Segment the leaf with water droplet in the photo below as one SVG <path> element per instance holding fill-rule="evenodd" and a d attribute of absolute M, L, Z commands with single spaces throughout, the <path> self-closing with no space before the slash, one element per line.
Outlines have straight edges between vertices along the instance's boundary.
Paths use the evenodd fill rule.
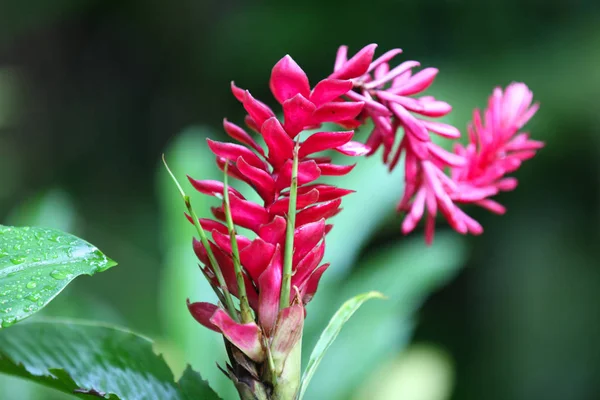
<path fill-rule="evenodd" d="M 67 284 L 80 275 L 92 275 L 97 272 L 101 272 L 117 264 L 95 247 L 87 242 L 69 234 L 52 229 L 33 227 L 10 227 L 0 225 L 0 290 L 3 300 L 2 310 L 11 310 L 1 314 L 0 328 L 9 326 L 37 312 L 62 291 Z"/>
<path fill-rule="evenodd" d="M 109 400 L 130 399 L 159 400 L 188 400 L 192 399 L 221 400 L 199 374 L 188 367 L 179 381 L 175 382 L 173 374 L 162 357 L 153 351 L 153 342 L 131 332 L 99 324 L 46 319 L 42 322 L 27 322 L 5 331 L 0 331 L 0 373 L 8 374 L 51 387 L 80 399 L 91 399 L 90 393 L 103 393 L 102 398 Z M 45 346 L 34 346 L 42 341 Z"/>

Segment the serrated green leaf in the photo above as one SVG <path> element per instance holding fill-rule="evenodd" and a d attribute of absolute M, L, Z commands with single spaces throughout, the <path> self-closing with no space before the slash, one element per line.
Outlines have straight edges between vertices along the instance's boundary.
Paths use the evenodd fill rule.
<path fill-rule="evenodd" d="M 201 378 L 197 373 L 188 368 L 180 382 L 176 384 L 171 371 L 162 357 L 153 352 L 153 342 L 131 332 L 104 325 L 69 321 L 47 320 L 42 322 L 25 323 L 7 330 L 0 331 L 0 372 L 24 378 L 88 400 L 91 395 L 112 400 L 118 399 L 137 400 L 190 400 L 195 399 L 218 400 L 219 398 Z"/>
<path fill-rule="evenodd" d="M 114 261 L 108 258 L 94 246 L 83 240 L 57 230 L 37 227 L 13 227 L 0 225 L 0 327 L 7 327 L 35 313 L 46 305 L 63 290 L 65 286 L 78 276 L 85 274 L 92 275 L 116 265 Z"/>
<path fill-rule="evenodd" d="M 301 389 L 299 399 L 302 399 L 308 385 L 326 351 L 338 335 L 344 325 L 363 303 L 372 298 L 385 298 L 381 293 L 373 291 L 356 296 L 346 301 L 334 315 L 320 337 L 311 354 L 306 370 L 302 379 Z"/>

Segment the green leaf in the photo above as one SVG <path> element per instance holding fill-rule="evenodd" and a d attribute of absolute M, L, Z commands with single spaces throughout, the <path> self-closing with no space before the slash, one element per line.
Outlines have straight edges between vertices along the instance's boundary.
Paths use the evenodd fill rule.
<path fill-rule="evenodd" d="M 381 293 L 374 291 L 355 296 L 344 303 L 331 319 L 328 325 L 322 333 L 311 355 L 305 372 L 302 381 L 299 399 L 301 400 L 308 385 L 325 353 L 340 332 L 343 326 L 365 301 L 374 298 L 385 298 Z"/>
<path fill-rule="evenodd" d="M 92 394 L 106 399 L 149 400 L 190 400 L 195 399 L 218 400 L 219 398 L 199 375 L 188 368 L 180 381 L 175 383 L 172 373 L 162 357 L 154 353 L 152 341 L 131 332 L 104 325 L 69 321 L 46 320 L 48 321 L 25 323 L 0 332 L 0 372 L 24 378 L 85 399 L 90 399 Z"/>
<path fill-rule="evenodd" d="M 32 227 L 12 227 L 0 225 L 0 327 L 7 327 L 33 314 L 45 306 L 75 278 L 82 274 L 93 275 L 117 264 L 108 258 L 94 246 L 74 236 L 52 229 Z"/>

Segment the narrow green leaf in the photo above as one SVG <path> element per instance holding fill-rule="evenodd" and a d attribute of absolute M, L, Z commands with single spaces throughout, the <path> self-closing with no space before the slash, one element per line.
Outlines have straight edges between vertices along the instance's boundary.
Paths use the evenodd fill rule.
<path fill-rule="evenodd" d="M 35 313 L 46 305 L 63 290 L 65 286 L 78 276 L 83 274 L 92 275 L 116 265 L 114 261 L 108 258 L 95 247 L 81 239 L 54 229 L 31 227 L 12 227 L 0 225 L 0 327 L 7 327 Z"/>
<path fill-rule="evenodd" d="M 219 398 L 199 375 L 189 368 L 185 372 L 179 383 L 174 382 L 173 374 L 162 357 L 154 353 L 152 341 L 131 332 L 103 325 L 70 321 L 47 320 L 42 322 L 25 323 L 0 332 L 0 373 L 18 376 L 81 398 L 90 399 L 91 395 L 112 400 L 120 399 L 135 400 L 190 400 L 195 399 L 218 400 Z"/>
<path fill-rule="evenodd" d="M 374 298 L 386 298 L 381 293 L 373 291 L 355 296 L 344 303 L 331 319 L 328 325 L 322 333 L 311 355 L 305 372 L 302 380 L 302 384 L 299 399 L 302 399 L 307 387 L 319 364 L 323 358 L 325 353 L 340 332 L 343 326 L 365 301 Z"/>

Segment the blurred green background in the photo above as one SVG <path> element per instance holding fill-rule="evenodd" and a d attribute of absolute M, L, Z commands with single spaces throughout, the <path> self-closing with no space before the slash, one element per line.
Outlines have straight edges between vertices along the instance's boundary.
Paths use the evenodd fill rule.
<path fill-rule="evenodd" d="M 542 107 L 527 129 L 548 145 L 516 174 L 521 183 L 516 191 L 499 197 L 509 210 L 502 218 L 477 209 L 468 210 L 487 229 L 483 237 L 460 237 L 441 222 L 434 246 L 425 248 L 421 232 L 403 238 L 393 208 L 402 191 L 402 170 L 389 175 L 376 157 L 361 161 L 352 174 L 335 183 L 359 191 L 344 201 L 345 208 L 328 240 L 327 258 L 333 264 L 308 312 L 305 345 L 307 354 L 332 313 L 348 296 L 378 288 L 391 299 L 366 304 L 344 330 L 322 363 L 307 399 L 401 400 L 590 400 L 600 398 L 600 267 L 599 263 L 600 107 L 595 101 L 600 91 L 600 3 L 596 1 L 519 0 L 339 1 L 307 0 L 302 2 L 221 0 L 126 1 L 74 0 L 0 1 L 0 223 L 47 225 L 73 232 L 98 246 L 121 265 L 104 274 L 79 279 L 45 310 L 44 314 L 111 321 L 150 335 L 178 374 L 187 360 L 200 370 L 226 400 L 235 397 L 213 363 L 223 359 L 218 336 L 198 326 L 187 314 L 185 298 L 212 300 L 191 252 L 192 229 L 184 220 L 182 203 L 158 162 L 164 151 L 177 176 L 220 177 L 204 144 L 205 137 L 224 138 L 220 127 L 222 116 L 240 123 L 244 113 L 227 88 L 232 79 L 272 105 L 267 83 L 271 66 L 289 52 L 307 72 L 313 84 L 330 73 L 337 45 L 348 44 L 353 52 L 372 41 L 379 44 L 379 53 L 397 46 L 405 50 L 402 56 L 442 70 L 430 92 L 455 106 L 447 121 L 464 128 L 474 107 L 483 107 L 493 87 L 517 80 L 528 83 Z M 62 399 L 59 394 L 10 378 L 0 377 L 0 399 Z M 207 215 L 208 199 L 193 195 L 199 213 Z"/>

